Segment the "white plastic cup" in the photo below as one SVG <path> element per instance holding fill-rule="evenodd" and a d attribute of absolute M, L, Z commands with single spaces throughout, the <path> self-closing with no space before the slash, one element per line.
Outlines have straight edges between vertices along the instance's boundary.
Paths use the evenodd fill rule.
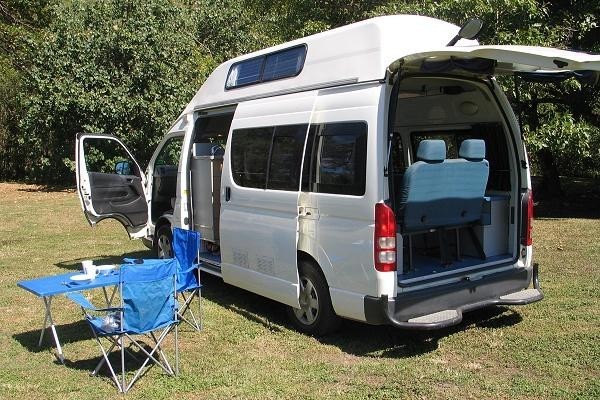
<path fill-rule="evenodd" d="M 95 277 L 96 275 L 96 266 L 93 265 L 93 261 L 91 260 L 84 260 L 83 262 L 82 260 L 83 273 L 88 276 L 91 277 Z"/>

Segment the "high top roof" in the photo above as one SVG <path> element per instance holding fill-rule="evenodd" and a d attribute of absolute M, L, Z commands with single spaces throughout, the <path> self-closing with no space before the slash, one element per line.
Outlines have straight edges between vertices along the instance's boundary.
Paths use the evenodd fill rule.
<path fill-rule="evenodd" d="M 306 90 L 338 84 L 382 80 L 385 76 L 386 68 L 396 60 L 410 54 L 443 47 L 457 34 L 459 27 L 443 21 L 423 16 L 407 15 L 395 15 L 374 18 L 299 39 L 238 57 L 224 62 L 213 71 L 185 109 L 184 114 L 193 110 L 209 108 L 229 104 L 233 104 L 246 99 L 276 95 L 294 90 Z M 302 72 L 298 76 L 226 90 L 225 85 L 230 66 L 239 61 L 299 45 L 304 44 L 308 47 Z M 457 45 L 472 45 L 478 42 L 461 39 Z"/>

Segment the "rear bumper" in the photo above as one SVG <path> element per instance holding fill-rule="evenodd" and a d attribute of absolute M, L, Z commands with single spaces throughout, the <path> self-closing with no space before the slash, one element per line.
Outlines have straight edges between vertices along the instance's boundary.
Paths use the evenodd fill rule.
<path fill-rule="evenodd" d="M 530 269 L 521 268 L 489 275 L 475 281 L 466 280 L 462 282 L 424 290 L 402 294 L 393 299 L 389 300 L 387 296 L 378 297 L 366 296 L 364 302 L 366 322 L 373 324 L 390 324 L 399 328 L 427 330 L 442 328 L 460 323 L 465 312 L 492 305 L 525 305 L 541 300 L 544 296 L 539 285 L 537 263 Z M 533 289 L 526 289 L 533 279 Z"/>

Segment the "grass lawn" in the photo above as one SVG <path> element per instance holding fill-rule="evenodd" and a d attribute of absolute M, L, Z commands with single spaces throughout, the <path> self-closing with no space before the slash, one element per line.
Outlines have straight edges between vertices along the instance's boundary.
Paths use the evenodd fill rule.
<path fill-rule="evenodd" d="M 204 330 L 198 334 L 183 326 L 181 334 L 181 374 L 175 378 L 166 377 L 159 368 L 154 368 L 134 386 L 127 398 L 223 399 L 228 398 L 367 398 L 371 399 L 434 398 L 470 398 L 531 399 L 535 398 L 600 399 L 600 219 L 537 218 L 534 225 L 535 260 L 540 263 L 541 278 L 546 300 L 529 306 L 490 308 L 468 314 L 460 326 L 433 332 L 414 332 L 347 322 L 336 335 L 321 339 L 305 336 L 292 330 L 281 306 L 271 301 L 227 285 L 214 277 L 204 276 Z M 141 242 L 128 240 L 123 228 L 113 220 L 105 221 L 92 230 L 81 213 L 77 195 L 71 190 L 45 191 L 35 186 L 0 183 L 0 398 L 55 399 L 107 398 L 117 396 L 116 390 L 104 371 L 99 378 L 87 375 L 99 359 L 99 351 L 77 307 L 60 296 L 53 301 L 53 312 L 67 360 L 66 365 L 56 363 L 48 339 L 40 349 L 37 342 L 43 315 L 41 301 L 15 285 L 18 280 L 78 270 L 82 258 L 117 262 L 125 255 L 150 256 Z"/>

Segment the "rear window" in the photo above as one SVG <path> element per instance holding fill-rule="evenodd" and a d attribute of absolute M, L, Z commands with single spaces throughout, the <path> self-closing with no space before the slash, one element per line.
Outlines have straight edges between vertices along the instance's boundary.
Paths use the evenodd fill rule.
<path fill-rule="evenodd" d="M 230 89 L 270 81 L 286 78 L 298 75 L 302 70 L 304 63 L 307 49 L 305 45 L 302 45 L 235 63 L 231 67 L 228 74 L 225 88 Z"/>
<path fill-rule="evenodd" d="M 471 129 L 461 129 L 441 131 L 427 131 L 413 132 L 411 135 L 411 148 L 414 161 L 415 160 L 419 143 L 423 140 L 428 139 L 441 139 L 446 143 L 447 155 L 447 159 L 451 159 L 458 158 L 458 151 L 462 142 L 467 139 L 481 139 L 485 141 L 486 147 L 486 153 L 485 157 L 488 161 L 490 167 L 487 190 L 493 190 L 508 191 L 511 189 L 510 172 L 507 142 L 502 127 L 496 123 L 482 123 L 473 125 Z"/>

